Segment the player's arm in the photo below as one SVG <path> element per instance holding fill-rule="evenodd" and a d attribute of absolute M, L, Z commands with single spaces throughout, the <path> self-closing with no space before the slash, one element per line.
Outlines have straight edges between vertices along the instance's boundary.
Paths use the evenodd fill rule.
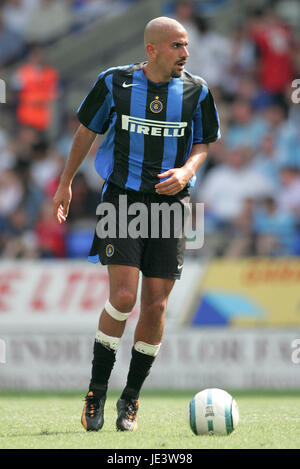
<path fill-rule="evenodd" d="M 74 177 L 78 169 L 88 153 L 98 133 L 99 134 L 104 134 L 109 126 L 112 101 L 112 96 L 110 90 L 106 83 L 107 73 L 103 71 L 98 77 L 92 88 L 79 107 L 77 113 L 78 118 L 81 124 L 76 132 L 68 160 L 61 177 L 59 186 L 53 200 L 54 215 L 59 222 L 65 221 L 67 216 L 72 195 L 71 186 Z M 112 74 L 108 77 L 112 82 Z"/>
<path fill-rule="evenodd" d="M 97 134 L 81 124 L 75 134 L 68 160 L 61 176 L 59 185 L 53 200 L 53 209 L 55 217 L 59 223 L 66 220 L 68 213 L 72 195 L 71 186 L 75 175 L 90 149 L 97 135 Z"/>
<path fill-rule="evenodd" d="M 174 195 L 181 191 L 188 183 L 191 178 L 195 175 L 198 169 L 207 157 L 209 144 L 202 144 L 198 143 L 193 145 L 190 155 L 183 166 L 179 168 L 173 168 L 162 173 L 157 175 L 161 179 L 168 178 L 163 181 L 158 183 L 155 187 L 157 193 L 167 195 Z"/>

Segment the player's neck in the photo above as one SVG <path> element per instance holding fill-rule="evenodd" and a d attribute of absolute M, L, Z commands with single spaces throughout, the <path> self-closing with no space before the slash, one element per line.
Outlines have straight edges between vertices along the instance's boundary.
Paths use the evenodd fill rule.
<path fill-rule="evenodd" d="M 147 62 L 143 66 L 143 71 L 146 77 L 150 80 L 156 83 L 162 83 L 171 81 L 172 77 L 171 75 L 166 76 L 166 75 L 156 68 L 155 64 Z"/>

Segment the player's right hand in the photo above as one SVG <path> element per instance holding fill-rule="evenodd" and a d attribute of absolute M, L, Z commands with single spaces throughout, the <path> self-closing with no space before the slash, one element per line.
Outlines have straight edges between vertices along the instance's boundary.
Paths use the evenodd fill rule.
<path fill-rule="evenodd" d="M 53 201 L 53 210 L 54 216 L 59 223 L 66 221 L 72 196 L 71 186 L 63 186 L 60 184 L 54 196 Z"/>

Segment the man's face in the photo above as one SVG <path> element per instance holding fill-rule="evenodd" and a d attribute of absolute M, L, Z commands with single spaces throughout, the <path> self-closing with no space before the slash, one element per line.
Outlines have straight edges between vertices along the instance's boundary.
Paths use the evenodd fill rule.
<path fill-rule="evenodd" d="M 188 38 L 187 33 L 183 30 L 181 31 L 173 32 L 168 34 L 164 40 L 159 43 L 156 47 L 156 58 L 155 60 L 157 64 L 166 76 L 177 78 L 181 76 L 186 60 L 189 55 L 188 50 L 187 52 Z"/>

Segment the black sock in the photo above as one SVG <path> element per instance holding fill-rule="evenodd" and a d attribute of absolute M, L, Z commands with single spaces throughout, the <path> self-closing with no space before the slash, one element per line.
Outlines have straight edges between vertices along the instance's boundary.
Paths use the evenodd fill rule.
<path fill-rule="evenodd" d="M 93 391 L 94 395 L 98 398 L 102 398 L 106 394 L 108 385 L 108 381 L 110 377 L 115 361 L 116 357 L 115 351 L 103 345 L 102 343 L 95 341 L 94 344 L 94 355 L 92 363 L 92 374 L 89 389 L 89 391 Z"/>
<path fill-rule="evenodd" d="M 121 399 L 127 399 L 125 400 L 134 399 L 138 399 L 141 388 L 146 378 L 150 374 L 150 369 L 155 358 L 154 356 L 150 356 L 140 352 L 132 348 L 132 355 L 126 386 L 122 392 Z"/>

